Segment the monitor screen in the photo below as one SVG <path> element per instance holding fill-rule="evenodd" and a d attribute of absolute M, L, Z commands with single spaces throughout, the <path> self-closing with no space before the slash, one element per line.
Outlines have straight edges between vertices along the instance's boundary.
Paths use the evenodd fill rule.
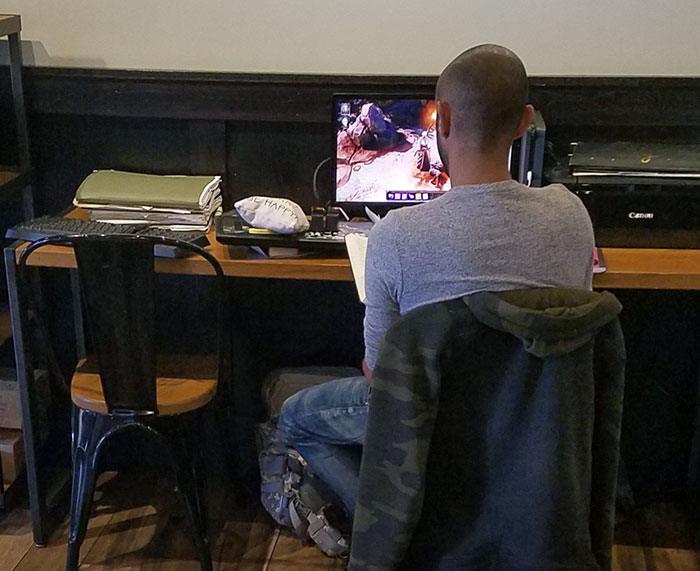
<path fill-rule="evenodd" d="M 335 180 L 335 203 L 358 203 L 371 204 L 416 203 L 432 199 L 448 191 L 451 186 L 438 152 L 436 136 L 436 104 L 433 98 L 416 96 L 334 96 Z"/>

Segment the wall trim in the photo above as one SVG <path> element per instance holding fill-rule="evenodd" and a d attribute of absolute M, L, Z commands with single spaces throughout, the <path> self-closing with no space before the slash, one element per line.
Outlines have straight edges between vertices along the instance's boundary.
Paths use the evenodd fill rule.
<path fill-rule="evenodd" d="M 336 92 L 359 90 L 397 93 L 433 90 L 436 76 L 324 75 L 189 72 L 39 67 L 25 67 L 24 74 L 29 110 L 33 113 L 119 117 L 138 117 L 324 123 L 329 120 L 331 95 Z M 565 125 L 700 125 L 700 77 L 535 76 L 530 78 L 532 101 L 542 110 L 549 123 Z"/>

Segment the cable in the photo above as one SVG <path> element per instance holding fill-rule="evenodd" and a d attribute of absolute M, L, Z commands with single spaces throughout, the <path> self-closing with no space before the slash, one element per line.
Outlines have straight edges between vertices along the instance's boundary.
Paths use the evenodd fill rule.
<path fill-rule="evenodd" d="M 333 159 L 329 156 L 322 160 L 316 167 L 313 174 L 313 178 L 312 187 L 314 195 L 317 200 L 319 204 L 323 204 L 326 202 L 321 197 L 319 193 L 317 184 L 318 174 L 323 165 Z"/>

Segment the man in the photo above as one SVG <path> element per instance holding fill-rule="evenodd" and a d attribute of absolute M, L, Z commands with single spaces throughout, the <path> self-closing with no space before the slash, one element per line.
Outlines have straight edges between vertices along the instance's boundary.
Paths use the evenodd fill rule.
<path fill-rule="evenodd" d="M 477 292 L 549 287 L 591 288 L 594 241 L 591 221 L 581 201 L 560 184 L 534 189 L 512 181 L 508 167 L 509 150 L 513 140 L 523 135 L 532 121 L 534 110 L 528 103 L 528 81 L 524 65 L 512 51 L 496 45 L 480 45 L 461 54 L 444 69 L 437 83 L 437 140 L 439 153 L 453 188 L 440 198 L 417 206 L 394 210 L 374 226 L 369 238 L 366 266 L 365 358 L 362 377 L 336 380 L 298 393 L 284 403 L 279 426 L 314 471 L 333 488 L 353 513 L 358 484 L 359 462 L 366 424 L 369 386 L 379 347 L 388 328 L 403 315 L 420 306 Z"/>

